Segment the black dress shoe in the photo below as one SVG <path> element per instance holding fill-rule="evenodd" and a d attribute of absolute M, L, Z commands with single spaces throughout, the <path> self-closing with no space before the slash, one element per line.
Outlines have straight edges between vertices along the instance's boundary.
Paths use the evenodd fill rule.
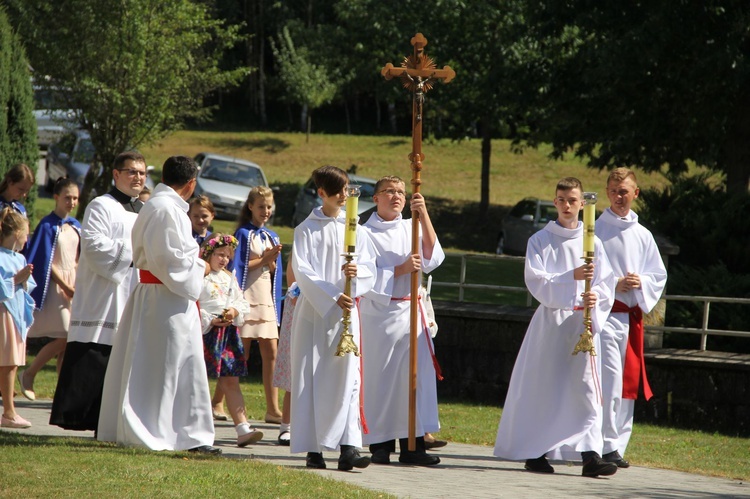
<path fill-rule="evenodd" d="M 188 450 L 189 452 L 201 454 L 214 455 L 221 455 L 222 451 L 220 448 L 208 445 L 200 445 L 202 446 L 195 447 Z"/>
<path fill-rule="evenodd" d="M 434 439 L 430 441 L 425 440 L 425 441 L 424 445 L 426 450 L 428 450 L 436 448 L 440 448 L 446 446 L 448 442 L 444 440 L 440 440 Z"/>
<path fill-rule="evenodd" d="M 596 454 L 583 462 L 582 476 L 591 477 L 614 475 L 617 471 L 618 468 L 616 464 L 607 462 Z"/>
<path fill-rule="evenodd" d="M 385 449 L 378 449 L 372 452 L 371 459 L 372 464 L 378 464 L 387 465 L 391 463 L 390 458 L 390 452 Z"/>
<path fill-rule="evenodd" d="M 322 453 L 308 452 L 306 458 L 306 467 L 310 468 L 319 469 L 326 469 L 326 464 L 323 458 Z"/>
<path fill-rule="evenodd" d="M 629 462 L 623 459 L 620 455 L 618 451 L 613 451 L 602 456 L 603 460 L 607 462 L 616 464 L 618 468 L 626 468 L 630 467 Z"/>
<path fill-rule="evenodd" d="M 554 469 L 547 460 L 545 455 L 535 459 L 528 459 L 526 460 L 524 468 L 529 471 L 539 473 L 554 473 Z"/>
<path fill-rule="evenodd" d="M 371 462 L 370 458 L 365 456 L 361 456 L 358 450 L 352 446 L 346 445 L 341 445 L 341 453 L 338 462 L 338 470 L 343 471 L 349 471 L 356 467 L 357 468 L 367 468 Z"/>
<path fill-rule="evenodd" d="M 415 451 L 401 450 L 399 458 L 399 462 L 403 464 L 411 464 L 421 466 L 432 466 L 440 463 L 440 458 L 436 456 L 428 454 L 423 451 Z"/>

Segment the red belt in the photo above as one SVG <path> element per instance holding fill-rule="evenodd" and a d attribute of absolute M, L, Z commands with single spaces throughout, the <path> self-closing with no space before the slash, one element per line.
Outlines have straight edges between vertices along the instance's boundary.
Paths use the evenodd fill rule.
<path fill-rule="evenodd" d="M 611 313 L 629 313 L 629 334 L 623 374 L 623 392 L 622 397 L 626 399 L 637 399 L 639 385 L 642 377 L 643 383 L 643 392 L 647 401 L 653 396 L 653 394 L 646 375 L 644 356 L 644 339 L 643 314 L 639 306 L 630 307 L 618 300 L 615 300 Z"/>
<path fill-rule="evenodd" d="M 162 282 L 148 270 L 139 269 L 140 283 L 149 284 L 162 284 Z"/>

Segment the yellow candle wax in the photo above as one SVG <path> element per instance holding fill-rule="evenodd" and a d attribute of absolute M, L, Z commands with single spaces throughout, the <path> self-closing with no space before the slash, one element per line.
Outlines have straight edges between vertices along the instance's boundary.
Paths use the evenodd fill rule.
<path fill-rule="evenodd" d="M 358 197 L 354 196 L 348 196 L 346 203 L 346 223 L 344 243 L 345 247 L 345 252 L 354 252 L 356 245 L 357 214 L 358 212 Z"/>
<path fill-rule="evenodd" d="M 595 232 L 595 203 L 586 203 L 583 208 L 584 211 L 583 216 L 584 233 L 583 237 L 584 239 L 584 252 L 594 252 Z"/>

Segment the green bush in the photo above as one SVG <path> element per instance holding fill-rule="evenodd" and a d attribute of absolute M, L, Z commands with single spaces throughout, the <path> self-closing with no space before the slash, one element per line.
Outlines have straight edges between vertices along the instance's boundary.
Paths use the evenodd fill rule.
<path fill-rule="evenodd" d="M 668 293 L 672 295 L 750 297 L 750 198 L 749 194 L 728 195 L 721 186 L 712 185 L 708 173 L 688 177 L 682 176 L 670 178 L 672 185 L 662 190 L 649 189 L 641 193 L 640 216 L 652 230 L 664 235 L 680 248 L 680 253 L 670 258 Z M 718 329 L 750 331 L 750 305 L 711 304 L 708 328 Z M 700 327 L 702 319 L 702 303 L 672 302 L 667 307 L 666 324 L 671 326 Z M 741 338 L 709 336 L 707 347 L 712 350 L 718 350 L 750 353 L 750 340 Z M 664 345 L 670 347 L 697 348 L 700 340 L 696 337 L 680 334 L 666 335 Z"/>
<path fill-rule="evenodd" d="M 27 59 L 19 37 L 11 27 L 4 9 L 0 6 L 0 179 L 9 168 L 18 163 L 25 163 L 36 173 L 38 153 L 36 138 L 36 126 L 33 114 L 33 91 Z M 36 192 L 33 188 L 25 202 L 29 216 L 33 215 L 33 206 Z"/>

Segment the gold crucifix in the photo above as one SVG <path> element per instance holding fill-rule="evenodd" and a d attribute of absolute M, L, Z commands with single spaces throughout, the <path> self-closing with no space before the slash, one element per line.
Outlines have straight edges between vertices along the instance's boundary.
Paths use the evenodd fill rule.
<path fill-rule="evenodd" d="M 421 185 L 421 171 L 423 166 L 422 141 L 423 108 L 425 93 L 432 89 L 434 82 L 441 80 L 446 84 L 455 77 L 455 71 L 448 66 L 438 70 L 434 61 L 424 53 L 424 48 L 427 44 L 427 40 L 421 33 L 417 33 L 411 40 L 414 50 L 412 55 L 405 58 L 400 67 L 394 67 L 391 63 L 387 63 L 380 72 L 386 81 L 399 76 L 405 88 L 413 94 L 412 129 L 412 151 L 409 156 L 411 164 L 413 193 L 418 193 Z M 416 397 L 417 375 L 417 339 L 419 284 L 419 272 L 415 271 L 411 273 L 410 318 L 410 363 L 409 386 L 409 417 L 408 450 L 412 451 L 416 450 Z M 418 213 L 412 211 L 412 254 L 419 254 L 419 220 Z"/>

